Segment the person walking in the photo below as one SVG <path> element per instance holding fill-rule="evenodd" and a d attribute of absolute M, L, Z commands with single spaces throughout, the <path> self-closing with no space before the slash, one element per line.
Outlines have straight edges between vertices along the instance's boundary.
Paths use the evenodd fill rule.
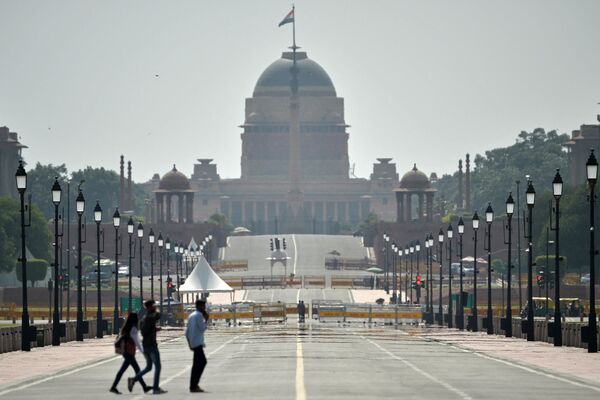
<path fill-rule="evenodd" d="M 109 391 L 115 394 L 120 394 L 122 393 L 116 388 L 122 376 L 128 367 L 131 366 L 137 374 L 140 370 L 140 369 L 135 357 L 136 348 L 143 352 L 144 348 L 139 336 L 137 327 L 138 325 L 138 316 L 135 312 L 128 315 L 125 323 L 122 328 L 120 333 L 120 337 L 116 345 L 118 348 L 124 359 L 122 364 Z M 143 388 L 144 392 L 148 392 L 151 388 L 142 379 L 140 382 Z"/>
<path fill-rule="evenodd" d="M 207 328 L 207 323 L 209 316 L 206 310 L 206 301 L 198 299 L 195 304 L 196 310 L 189 317 L 185 334 L 190 348 L 193 352 L 193 363 L 191 372 L 190 387 L 190 392 L 204 392 L 204 390 L 200 388 L 199 383 L 202 374 L 207 364 L 207 361 L 204 352 L 204 348 L 205 344 L 204 339 L 204 333 Z"/>
<path fill-rule="evenodd" d="M 156 335 L 160 328 L 156 326 L 160 320 L 161 316 L 157 311 L 155 300 L 148 300 L 143 304 L 147 312 L 142 320 L 141 329 L 143 340 L 143 353 L 146 360 L 146 367 L 142 370 L 137 372 L 136 376 L 132 378 L 128 378 L 128 389 L 131 393 L 136 381 L 142 382 L 143 376 L 152 370 L 152 365 L 155 368 L 153 386 L 153 394 L 163 394 L 168 392 L 160 388 L 159 384 L 160 380 L 161 364 Z"/>

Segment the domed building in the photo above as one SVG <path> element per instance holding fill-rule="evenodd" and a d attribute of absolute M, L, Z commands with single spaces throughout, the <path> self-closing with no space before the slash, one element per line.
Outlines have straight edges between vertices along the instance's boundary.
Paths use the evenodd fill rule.
<path fill-rule="evenodd" d="M 193 215 L 195 191 L 191 190 L 190 180 L 173 165 L 173 168 L 162 176 L 158 182 L 158 189 L 154 190 L 155 196 L 156 212 L 158 223 L 170 223 L 174 222 L 183 223 L 194 223 Z"/>
<path fill-rule="evenodd" d="M 397 214 L 396 221 L 401 222 L 417 220 L 424 220 L 431 221 L 433 214 L 433 200 L 436 189 L 432 188 L 430 180 L 425 173 L 417 169 L 416 163 L 413 168 L 402 176 L 400 183 L 400 187 L 394 190 L 396 195 L 397 209 Z M 415 196 L 417 201 L 415 211 L 412 201 Z"/>
<path fill-rule="evenodd" d="M 241 159 L 241 177 L 222 180 L 210 158 L 199 159 L 189 180 L 189 189 L 179 176 L 177 190 L 191 191 L 195 200 L 184 203 L 193 205 L 193 218 L 198 222 L 206 220 L 215 213 L 224 214 L 234 226 L 243 226 L 258 234 L 273 233 L 336 233 L 344 229 L 353 229 L 372 211 L 382 220 L 393 221 L 396 217 L 396 205 L 394 199 L 394 189 L 399 186 L 399 177 L 391 158 L 378 158 L 368 179 L 355 177 L 349 161 L 348 148 L 349 135 L 344 112 L 344 99 L 339 97 L 331 78 L 326 70 L 304 52 L 296 52 L 297 96 L 292 95 L 292 71 L 294 57 L 292 52 L 284 52 L 281 57 L 270 64 L 258 78 L 252 96 L 245 99 L 245 117 L 241 129 L 242 154 Z M 167 197 L 169 192 L 162 180 L 176 181 L 169 172 L 155 186 L 156 192 Z M 169 221 L 168 208 L 161 214 L 160 205 L 170 203 L 166 199 L 161 203 L 157 196 L 156 214 Z M 294 101 L 298 103 L 297 114 L 292 113 Z M 296 213 L 293 224 L 289 223 L 291 212 Z M 290 150 L 290 142 L 298 144 Z M 294 165 L 294 172 L 290 171 L 290 165 Z"/>

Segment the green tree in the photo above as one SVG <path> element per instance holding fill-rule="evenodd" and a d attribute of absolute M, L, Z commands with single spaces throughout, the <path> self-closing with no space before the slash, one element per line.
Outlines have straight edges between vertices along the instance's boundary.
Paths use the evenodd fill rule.
<path fill-rule="evenodd" d="M 118 174 L 114 171 L 103 168 L 95 168 L 88 166 L 85 169 L 73 172 L 71 178 L 73 206 L 73 212 L 72 217 L 75 217 L 74 203 L 77 195 L 77 186 L 82 180 L 84 183 L 80 186 L 86 202 L 85 213 L 89 221 L 93 220 L 93 210 L 97 201 L 99 201 L 105 215 L 109 215 L 117 207 L 119 200 L 119 193 L 120 179 Z"/>
<path fill-rule="evenodd" d="M 63 191 L 62 199 L 66 200 L 66 181 L 68 176 L 65 164 L 57 165 L 48 164 L 44 165 L 38 162 L 35 167 L 27 172 L 28 176 L 28 184 L 27 193 L 31 194 L 32 198 L 32 203 L 36 205 L 44 215 L 46 219 L 50 219 L 54 218 L 54 207 L 52 200 L 51 190 L 55 177 L 58 177 L 60 183 Z"/>
<path fill-rule="evenodd" d="M 35 282 L 45 280 L 48 271 L 49 263 L 45 260 L 36 258 L 27 260 L 27 278 L 28 282 L 31 282 L 31 287 L 35 287 Z M 17 279 L 22 283 L 22 264 L 17 262 L 16 273 Z"/>
<path fill-rule="evenodd" d="M 0 240 L 0 270 L 5 271 L 10 271 L 13 269 L 20 250 L 21 236 L 20 206 L 18 201 L 7 197 L 0 197 Z M 31 226 L 26 229 L 26 246 L 35 257 L 49 261 L 52 259 L 52 237 L 46 219 L 36 206 L 32 206 L 31 213 Z"/>
<path fill-rule="evenodd" d="M 225 215 L 218 213 L 214 213 L 216 214 L 211 215 L 207 221 L 210 224 L 221 230 L 226 233 L 228 233 L 232 231 L 234 226 L 230 223 Z"/>

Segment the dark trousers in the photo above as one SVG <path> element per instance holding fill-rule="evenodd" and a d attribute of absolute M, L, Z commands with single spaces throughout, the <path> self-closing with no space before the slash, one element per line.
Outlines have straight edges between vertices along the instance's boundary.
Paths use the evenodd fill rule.
<path fill-rule="evenodd" d="M 123 356 L 124 360 L 120 369 L 119 370 L 111 387 L 116 388 L 122 376 L 129 366 L 133 366 L 132 367 L 136 373 L 139 373 L 140 368 L 136 360 L 134 355 L 131 355 L 126 352 Z M 141 378 L 140 381 L 141 385 L 145 388 L 147 384 Z"/>
<path fill-rule="evenodd" d="M 207 364 L 207 361 L 204 353 L 203 346 L 199 346 L 193 349 L 194 356 L 193 357 L 193 364 L 191 372 L 190 389 L 193 389 L 199 386 L 199 382 L 202 374 Z"/>
<path fill-rule="evenodd" d="M 142 382 L 142 376 L 151 371 L 153 363 L 155 368 L 153 386 L 154 390 L 159 388 L 159 384 L 161 368 L 160 354 L 156 345 L 152 345 L 144 348 L 144 356 L 146 360 L 146 367 L 141 371 L 137 372 L 134 380 Z"/>

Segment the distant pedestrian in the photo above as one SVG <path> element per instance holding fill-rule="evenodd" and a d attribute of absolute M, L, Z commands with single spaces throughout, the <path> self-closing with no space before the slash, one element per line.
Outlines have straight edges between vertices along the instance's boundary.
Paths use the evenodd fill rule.
<path fill-rule="evenodd" d="M 191 372 L 190 387 L 190 392 L 194 393 L 199 392 L 204 392 L 204 390 L 199 387 L 199 382 L 203 372 L 207 364 L 207 361 L 204 352 L 205 343 L 204 338 L 204 333 L 207 328 L 207 323 L 209 316 L 206 310 L 206 302 L 203 300 L 196 300 L 196 310 L 190 315 L 185 333 L 188 344 L 193 353 L 193 364 Z"/>
<path fill-rule="evenodd" d="M 123 356 L 124 360 L 122 365 L 118 372 L 110 389 L 110 392 L 117 394 L 122 394 L 117 388 L 119 382 L 126 369 L 131 365 L 135 372 L 138 373 L 140 369 L 135 357 L 136 348 L 143 352 L 144 348 L 139 336 L 138 329 L 138 316 L 135 312 L 128 315 L 128 317 L 120 332 L 119 338 L 115 344 L 116 349 Z M 143 388 L 144 392 L 148 392 L 151 388 L 141 379 L 140 382 Z"/>
<path fill-rule="evenodd" d="M 300 300 L 298 304 L 298 309 L 299 321 L 300 323 L 304 323 L 305 321 L 306 308 L 305 304 L 303 300 Z"/>
<path fill-rule="evenodd" d="M 155 301 L 153 300 L 147 300 L 144 304 L 146 311 L 146 316 L 142 319 L 141 330 L 143 338 L 144 356 L 146 360 L 146 367 L 141 371 L 137 371 L 136 377 L 128 378 L 128 389 L 131 392 L 136 381 L 142 382 L 143 376 L 152 370 L 152 365 L 155 368 L 153 386 L 153 394 L 163 394 L 168 392 L 159 387 L 161 367 L 160 355 L 157 342 L 157 332 L 161 328 L 156 326 L 160 320 L 161 316 L 157 311 Z"/>

